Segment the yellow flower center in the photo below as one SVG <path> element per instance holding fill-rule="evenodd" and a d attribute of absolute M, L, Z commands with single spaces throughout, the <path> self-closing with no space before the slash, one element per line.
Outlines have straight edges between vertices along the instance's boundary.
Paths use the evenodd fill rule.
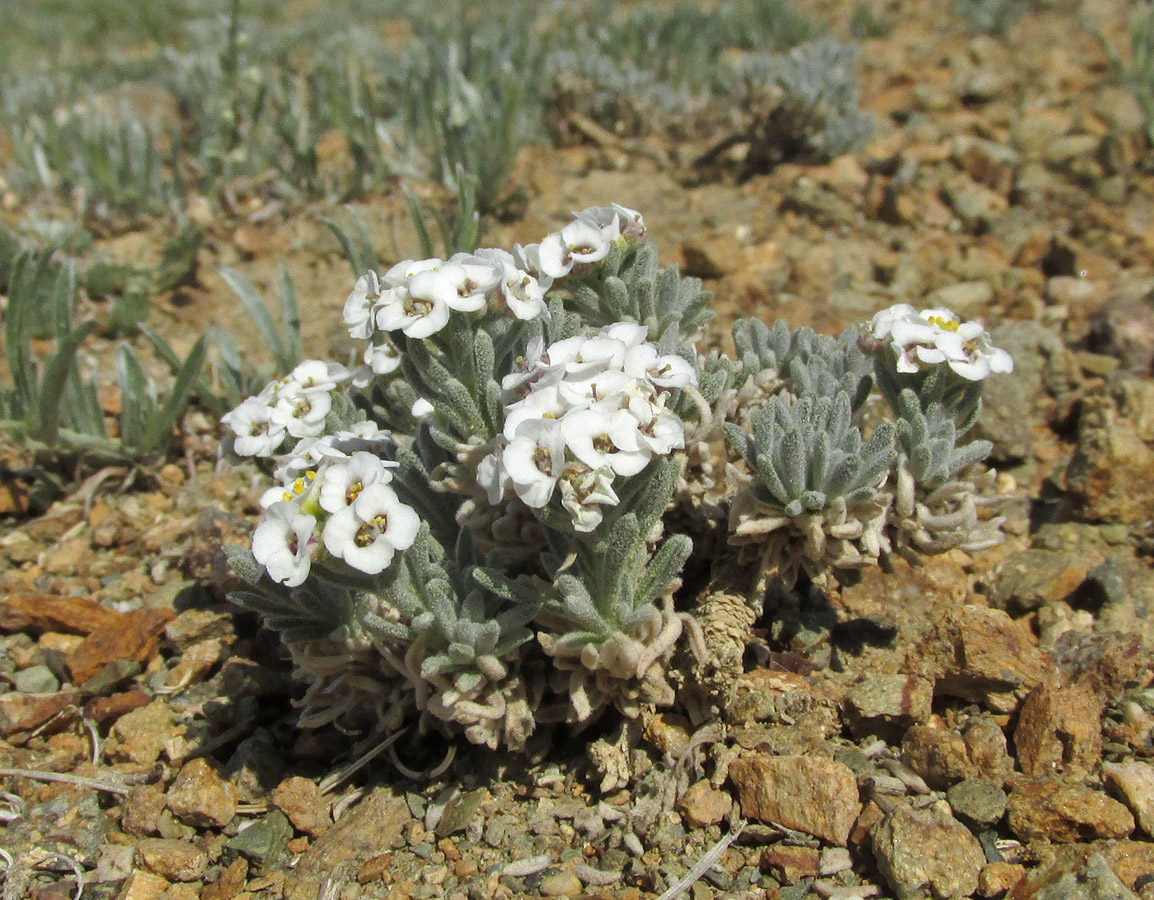
<path fill-rule="evenodd" d="M 934 316 L 928 317 L 927 321 L 931 324 L 945 331 L 956 332 L 961 324 L 960 322 L 952 319 L 948 319 L 942 316 Z"/>

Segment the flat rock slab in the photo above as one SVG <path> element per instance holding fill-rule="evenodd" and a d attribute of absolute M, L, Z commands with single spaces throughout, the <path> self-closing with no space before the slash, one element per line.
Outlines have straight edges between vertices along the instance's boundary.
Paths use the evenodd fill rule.
<path fill-rule="evenodd" d="M 757 752 L 742 756 L 730 766 L 729 775 L 738 789 L 743 815 L 780 825 L 819 837 L 835 845 L 845 845 L 853 825 L 861 810 L 856 779 L 852 771 L 842 763 L 817 757 L 795 756 L 771 757 Z"/>

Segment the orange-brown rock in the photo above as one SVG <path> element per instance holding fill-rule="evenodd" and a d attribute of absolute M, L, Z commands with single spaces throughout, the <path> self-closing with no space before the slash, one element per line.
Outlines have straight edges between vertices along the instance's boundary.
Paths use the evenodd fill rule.
<path fill-rule="evenodd" d="M 1102 744 L 1100 721 L 1103 703 L 1091 686 L 1085 683 L 1078 683 L 1066 688 L 1043 683 L 1034 688 L 1023 703 L 1014 737 L 1019 765 L 1023 773 L 1031 777 L 1062 773 L 1077 776 L 1087 775 L 1096 767 L 1101 758 Z"/>
<path fill-rule="evenodd" d="M 144 609 L 122 615 L 116 623 L 92 631 L 85 640 L 66 656 L 66 663 L 74 682 L 80 684 L 99 672 L 106 663 L 121 659 L 145 663 L 155 655 L 166 623 L 173 617 L 171 610 Z"/>
<path fill-rule="evenodd" d="M 861 809 L 855 775 L 847 766 L 835 761 L 816 757 L 796 756 L 774 757 L 755 752 L 743 755 L 729 767 L 729 776 L 737 787 L 743 815 L 795 829 L 824 839 L 835 845 L 845 845 Z"/>

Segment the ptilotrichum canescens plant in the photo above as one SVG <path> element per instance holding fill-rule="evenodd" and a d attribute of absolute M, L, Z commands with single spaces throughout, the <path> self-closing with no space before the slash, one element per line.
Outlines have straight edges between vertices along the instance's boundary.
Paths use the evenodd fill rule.
<path fill-rule="evenodd" d="M 948 311 L 896 306 L 837 339 L 748 319 L 734 326 L 737 359 L 695 349 L 709 316 L 700 282 L 660 266 L 639 213 L 616 205 L 587 209 L 538 244 L 400 263 L 357 279 L 342 311 L 350 335 L 363 343 L 362 366 L 306 361 L 225 416 L 227 456 L 255 459 L 272 478 L 249 549 L 228 548 L 233 568 L 252 588 L 232 595 L 281 632 L 307 688 L 300 722 L 308 728 L 331 723 L 375 738 L 409 723 L 493 747 L 521 748 L 536 728 L 551 722 L 583 727 L 612 707 L 633 719 L 676 701 L 677 671 L 732 674 L 771 580 L 790 588 L 803 571 L 818 584 L 896 553 L 906 556 L 988 546 L 1000 538 L 988 473 L 974 471 L 991 449 L 985 441 L 959 442 L 978 414 L 982 378 L 1013 366 L 977 323 L 962 323 Z M 867 404 L 876 384 L 894 419 L 866 426 Z M 678 592 L 685 567 L 711 583 L 697 601 Z"/>

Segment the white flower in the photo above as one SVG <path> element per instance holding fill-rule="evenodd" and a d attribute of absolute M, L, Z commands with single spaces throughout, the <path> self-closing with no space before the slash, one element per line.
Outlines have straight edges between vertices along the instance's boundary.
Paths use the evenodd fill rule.
<path fill-rule="evenodd" d="M 376 315 L 376 327 L 386 331 L 401 331 L 410 338 L 424 339 L 441 330 L 448 322 L 450 310 L 445 298 L 456 298 L 456 291 L 448 281 L 436 278 L 438 273 L 431 271 L 422 271 L 413 276 L 408 290 L 399 289 L 388 303 L 378 309 Z"/>
<path fill-rule="evenodd" d="M 419 420 L 435 414 L 435 407 L 427 398 L 418 398 L 412 405 L 410 411 L 410 415 L 415 419 Z"/>
<path fill-rule="evenodd" d="M 489 295 L 497 290 L 501 282 L 502 266 L 480 255 L 457 253 L 440 270 L 444 277 L 455 286 L 457 294 L 457 305 L 450 304 L 452 308 L 462 311 L 469 312 L 480 310 L 487 304 Z"/>
<path fill-rule="evenodd" d="M 648 421 L 641 424 L 638 430 L 638 437 L 640 444 L 654 454 L 663 455 L 669 454 L 673 449 L 680 449 L 684 447 L 684 424 L 678 416 L 668 413 L 659 413 L 651 417 Z"/>
<path fill-rule="evenodd" d="M 561 397 L 557 385 L 544 385 L 529 394 L 525 398 L 506 407 L 506 416 L 503 428 L 503 434 L 509 441 L 514 438 L 520 425 L 527 420 L 559 418 L 567 412 L 569 406 Z"/>
<path fill-rule="evenodd" d="M 383 460 L 369 452 L 356 451 L 344 462 L 335 462 L 325 467 L 322 473 L 318 503 L 321 508 L 330 513 L 335 513 L 351 505 L 367 486 L 374 484 L 388 484 L 392 479 L 391 472 Z"/>
<path fill-rule="evenodd" d="M 500 503 L 507 489 L 511 485 L 511 481 L 502 463 L 502 446 L 498 445 L 492 452 L 483 458 L 478 464 L 475 477 L 479 487 L 486 492 L 488 500 L 491 505 L 496 505 Z"/>
<path fill-rule="evenodd" d="M 379 335 L 376 341 L 372 343 L 366 348 L 363 359 L 365 364 L 370 368 L 371 372 L 377 375 L 390 374 L 401 366 L 401 353 L 392 340 L 388 335 Z M 366 385 L 357 385 L 363 387 Z"/>
<path fill-rule="evenodd" d="M 444 264 L 440 258 L 431 258 L 422 260 L 416 260 L 408 259 L 398 262 L 385 273 L 384 280 L 391 286 L 403 285 L 420 272 L 435 270 Z"/>
<path fill-rule="evenodd" d="M 545 290 L 534 276 L 524 268 L 518 266 L 512 254 L 500 249 L 479 249 L 475 256 L 492 263 L 498 274 L 500 294 L 509 310 L 516 318 L 526 320 L 535 318 L 542 314 L 546 307 L 544 300 Z"/>
<path fill-rule="evenodd" d="M 273 418 L 282 425 L 293 438 L 317 437 L 323 433 L 325 420 L 331 409 L 331 397 L 329 393 L 316 390 L 306 390 L 291 381 L 279 391 L 277 401 L 272 411 Z"/>
<path fill-rule="evenodd" d="M 412 509 L 400 501 L 393 490 L 385 484 L 375 483 L 365 487 L 350 505 L 333 514 L 326 523 L 323 532 L 323 541 L 328 552 L 354 568 L 367 574 L 378 574 L 390 565 L 396 552 L 406 550 L 412 545 L 420 525 L 418 516 Z"/>
<path fill-rule="evenodd" d="M 651 452 L 640 444 L 637 419 L 624 409 L 610 410 L 599 407 L 573 411 L 562 417 L 561 426 L 567 446 L 576 458 L 592 469 L 608 468 L 618 475 L 632 476 L 644 469 L 651 457 Z"/>
<path fill-rule="evenodd" d="M 306 392 L 331 391 L 340 384 L 349 380 L 351 372 L 345 367 L 337 363 L 317 360 L 305 360 L 295 367 L 289 377 L 289 383 Z"/>
<path fill-rule="evenodd" d="M 570 514 L 576 531 L 586 533 L 594 531 L 603 519 L 602 505 L 615 506 L 620 501 L 612 487 L 614 474 L 610 469 L 590 470 L 582 466 L 568 466 L 559 483 L 562 507 Z"/>
<path fill-rule="evenodd" d="M 600 228 L 607 239 L 614 240 L 621 235 L 637 242 L 646 235 L 646 227 L 640 213 L 615 203 L 608 206 L 590 207 L 578 213 L 573 213 L 575 217 L 589 222 Z"/>
<path fill-rule="evenodd" d="M 272 580 L 290 587 L 298 586 L 307 578 L 311 565 L 311 552 L 316 518 L 301 512 L 296 503 L 282 501 L 273 504 L 268 508 L 253 534 L 252 549 L 253 556 L 266 570 Z"/>
<path fill-rule="evenodd" d="M 577 219 L 555 233 L 550 235 L 538 246 L 538 257 L 541 271 L 547 276 L 554 278 L 566 276 L 576 264 L 597 262 L 609 254 L 612 239 L 607 239 L 597 225 L 585 220 Z"/>
<path fill-rule="evenodd" d="M 557 421 L 545 419 L 524 421 L 517 430 L 516 435 L 508 444 L 501 455 L 502 466 L 517 495 L 527 506 L 537 509 L 543 508 L 549 501 L 565 464 L 565 438 Z"/>
<path fill-rule="evenodd" d="M 361 339 L 369 339 L 373 329 L 373 308 L 381 298 L 383 289 L 378 274 L 370 271 L 358 278 L 344 305 L 343 314 L 343 322 L 347 326 L 351 337 Z"/>
<path fill-rule="evenodd" d="M 282 483 L 267 490 L 262 496 L 259 502 L 262 508 L 267 509 L 279 502 L 291 502 L 297 504 L 299 510 L 301 504 L 315 495 L 316 479 L 317 471 L 308 466 L 305 470 L 298 469 L 299 476 L 286 471 L 285 477 L 281 479 Z"/>
<path fill-rule="evenodd" d="M 657 387 L 676 389 L 683 388 L 690 384 L 696 384 L 696 373 L 688 361 L 679 356 L 671 354 L 659 356 L 654 344 L 644 343 L 629 349 L 623 364 L 625 373 L 635 378 L 644 378 Z"/>
<path fill-rule="evenodd" d="M 978 321 L 963 322 L 951 311 L 940 307 L 916 312 L 909 304 L 898 304 L 874 316 L 864 346 L 868 349 L 877 349 L 887 337 L 897 358 L 896 369 L 901 374 L 915 374 L 925 366 L 945 364 L 960 377 L 974 381 L 982 380 L 993 372 L 1005 373 L 1013 370 L 1013 362 L 1008 353 L 991 345 L 989 336 Z"/>
<path fill-rule="evenodd" d="M 261 397 L 249 397 L 237 407 L 222 417 L 221 422 L 229 427 L 234 434 L 233 451 L 240 456 L 268 457 L 272 455 L 283 443 L 286 433 L 285 424 L 278 418 L 274 418 L 273 411 Z"/>

